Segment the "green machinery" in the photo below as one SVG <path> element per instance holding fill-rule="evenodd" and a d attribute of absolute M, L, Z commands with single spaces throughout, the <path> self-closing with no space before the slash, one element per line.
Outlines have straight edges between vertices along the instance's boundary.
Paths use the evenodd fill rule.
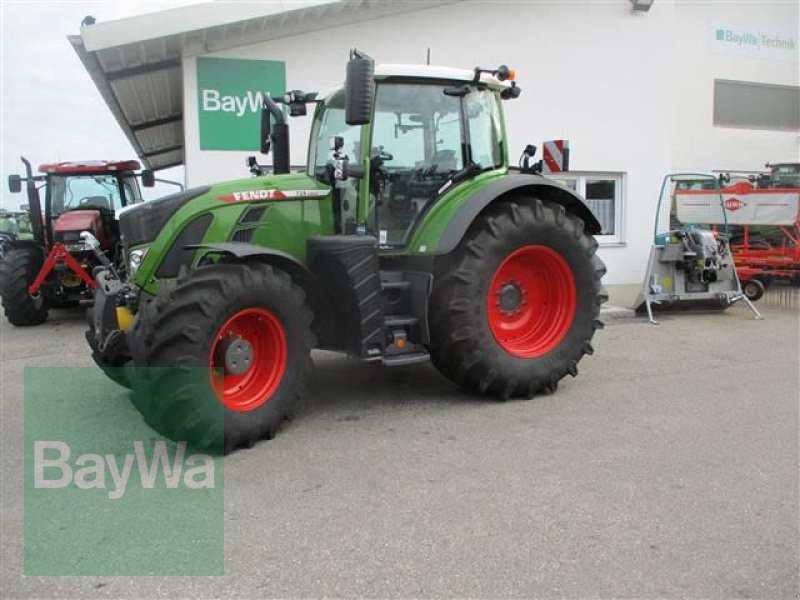
<path fill-rule="evenodd" d="M 537 150 L 528 145 L 518 166 L 510 166 L 502 103 L 519 97 L 520 91 L 509 68 L 464 70 L 425 66 L 379 66 L 357 50 L 351 54 L 344 87 L 327 95 L 294 91 L 279 100 L 264 97 L 260 149 L 273 155 L 272 170 L 248 159 L 255 177 L 192 189 L 144 204 L 121 215 L 120 228 L 128 264 L 126 281 L 109 268 L 98 272 L 96 299 L 87 336 L 95 360 L 112 378 L 134 390 L 133 401 L 153 427 L 169 437 L 205 445 L 223 444 L 225 452 L 271 437 L 289 414 L 309 375 L 311 348 L 332 349 L 391 367 L 431 360 L 441 373 L 466 389 L 504 399 L 554 391 L 564 375 L 577 375 L 577 362 L 591 352 L 601 304 L 608 298 L 600 281 L 606 269 L 596 254 L 598 222 L 579 195 L 542 175 L 530 160 Z M 308 106 L 314 107 L 307 168 L 293 173 L 289 167 L 289 131 L 285 110 L 293 117 L 306 115 Z"/>

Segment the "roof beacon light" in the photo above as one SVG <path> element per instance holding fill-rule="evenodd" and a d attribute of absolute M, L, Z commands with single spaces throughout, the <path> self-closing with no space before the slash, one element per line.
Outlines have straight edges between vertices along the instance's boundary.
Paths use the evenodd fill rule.
<path fill-rule="evenodd" d="M 506 65 L 502 65 L 493 73 L 499 81 L 505 81 L 510 79 L 514 79 L 510 76 L 512 71 Z"/>

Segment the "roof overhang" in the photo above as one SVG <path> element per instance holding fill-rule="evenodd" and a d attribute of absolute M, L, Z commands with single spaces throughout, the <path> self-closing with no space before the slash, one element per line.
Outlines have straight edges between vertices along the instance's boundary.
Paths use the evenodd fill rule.
<path fill-rule="evenodd" d="M 291 36 L 462 1 L 458 0 L 428 0 L 423 4 L 416 0 L 279 0 L 268 4 L 244 2 L 209 2 L 82 27 L 79 35 L 69 36 L 69 40 L 121 128 L 146 168 L 161 169 L 184 163 L 183 85 L 182 60 L 187 56 L 207 54 Z"/>

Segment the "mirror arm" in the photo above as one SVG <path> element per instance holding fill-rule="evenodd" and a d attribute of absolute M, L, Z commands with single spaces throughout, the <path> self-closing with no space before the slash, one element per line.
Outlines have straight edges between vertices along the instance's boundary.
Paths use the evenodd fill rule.
<path fill-rule="evenodd" d="M 285 124 L 285 117 L 283 112 L 275 101 L 266 93 L 263 98 L 263 105 L 275 119 L 276 125 Z"/>

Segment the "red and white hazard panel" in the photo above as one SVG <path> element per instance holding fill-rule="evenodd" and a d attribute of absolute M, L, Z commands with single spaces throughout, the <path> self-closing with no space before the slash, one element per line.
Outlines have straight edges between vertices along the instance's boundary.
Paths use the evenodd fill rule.
<path fill-rule="evenodd" d="M 543 172 L 547 174 L 558 173 L 569 170 L 569 144 L 567 140 L 555 140 L 543 142 Z"/>

